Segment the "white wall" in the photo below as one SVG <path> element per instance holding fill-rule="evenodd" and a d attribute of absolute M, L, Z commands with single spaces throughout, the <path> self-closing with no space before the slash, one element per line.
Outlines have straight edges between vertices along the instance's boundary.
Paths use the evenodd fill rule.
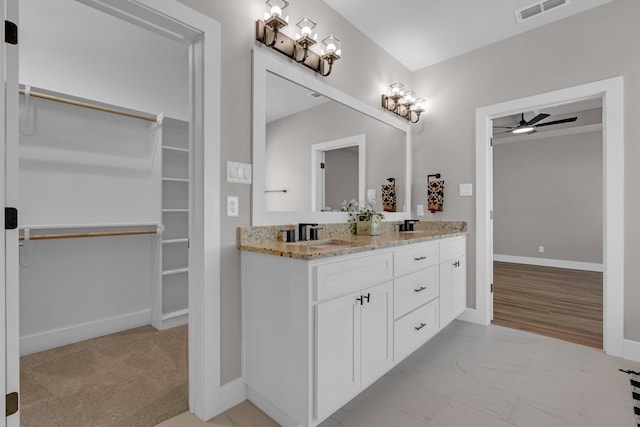
<path fill-rule="evenodd" d="M 494 254 L 601 264 L 603 251 L 603 185 L 602 132 L 590 132 L 559 137 L 532 139 L 522 136 L 518 142 L 494 144 L 493 179 L 494 213 Z M 544 245 L 544 253 L 539 253 L 538 248 Z"/>

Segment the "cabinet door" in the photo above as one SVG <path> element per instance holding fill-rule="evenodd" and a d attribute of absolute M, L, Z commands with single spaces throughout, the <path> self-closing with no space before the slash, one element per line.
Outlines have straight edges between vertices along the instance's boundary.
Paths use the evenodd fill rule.
<path fill-rule="evenodd" d="M 316 306 L 316 370 L 315 375 L 316 393 L 315 397 L 316 405 L 316 419 L 324 419 L 357 394 L 360 389 L 360 303 L 357 299 L 362 296 L 359 292 L 321 303 Z"/>
<path fill-rule="evenodd" d="M 466 307 L 466 257 L 464 255 L 458 259 L 459 263 L 454 269 L 453 273 L 454 301 L 454 318 L 457 317 L 465 311 Z"/>
<path fill-rule="evenodd" d="M 369 288 L 361 293 L 363 300 L 363 304 L 360 308 L 361 314 L 361 367 L 362 389 L 376 380 L 391 368 L 393 361 L 393 332 L 393 292 L 392 281 L 383 284 Z"/>
<path fill-rule="evenodd" d="M 460 257 L 440 264 L 440 292 L 439 296 L 440 306 L 440 328 L 443 328 L 464 311 L 466 304 L 466 274 L 465 257 Z"/>

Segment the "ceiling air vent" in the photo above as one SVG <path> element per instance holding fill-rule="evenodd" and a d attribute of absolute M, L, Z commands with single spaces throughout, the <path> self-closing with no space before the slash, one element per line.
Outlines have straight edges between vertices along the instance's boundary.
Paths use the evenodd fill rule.
<path fill-rule="evenodd" d="M 541 15 L 554 9 L 560 6 L 563 6 L 571 3 L 572 0 L 547 0 L 543 1 L 540 1 L 536 3 L 515 11 L 515 15 L 518 22 L 522 22 L 535 16 Z"/>

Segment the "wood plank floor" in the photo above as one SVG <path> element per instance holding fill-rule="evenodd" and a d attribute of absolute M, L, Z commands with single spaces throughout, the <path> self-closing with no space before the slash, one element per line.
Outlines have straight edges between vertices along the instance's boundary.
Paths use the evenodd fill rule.
<path fill-rule="evenodd" d="M 498 262 L 494 262 L 494 324 L 516 329 L 524 330 L 576 343 L 598 348 L 603 348 L 602 332 L 603 328 L 603 275 L 599 272 L 586 271 Z"/>

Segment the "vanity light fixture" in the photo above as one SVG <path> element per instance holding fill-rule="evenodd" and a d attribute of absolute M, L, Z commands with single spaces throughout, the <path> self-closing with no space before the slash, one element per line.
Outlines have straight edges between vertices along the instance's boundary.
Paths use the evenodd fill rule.
<path fill-rule="evenodd" d="M 334 62 L 340 58 L 341 52 L 341 41 L 331 35 L 322 40 L 321 54 L 318 54 L 310 48 L 318 43 L 317 23 L 306 17 L 296 24 L 295 37 L 292 38 L 280 31 L 288 25 L 288 16 L 283 16 L 290 3 L 285 0 L 265 0 L 266 9 L 263 20 L 259 19 L 256 23 L 256 40 L 317 72 L 323 76 L 327 76 L 331 73 Z"/>
<path fill-rule="evenodd" d="M 418 123 L 420 116 L 425 110 L 424 104 L 425 100 L 421 98 L 416 98 L 414 92 L 409 90 L 403 90 L 404 85 L 398 82 L 395 82 L 389 86 L 389 92 L 386 94 L 382 94 L 382 106 L 386 109 L 395 113 L 399 116 L 404 118 L 412 123 Z"/>

